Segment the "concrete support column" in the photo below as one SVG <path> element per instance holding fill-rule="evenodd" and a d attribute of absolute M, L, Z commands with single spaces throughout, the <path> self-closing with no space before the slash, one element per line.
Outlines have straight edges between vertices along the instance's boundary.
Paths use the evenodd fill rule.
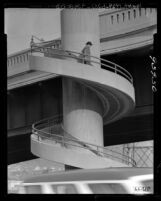
<path fill-rule="evenodd" d="M 86 142 L 93 143 L 91 144 L 103 145 L 103 122 L 102 117 L 103 109 L 102 104 L 100 100 L 97 96 L 96 93 L 81 84 L 77 83 L 77 82 L 67 78 L 63 78 L 63 107 L 64 123 L 64 127 L 67 132 L 76 138 Z"/>
<path fill-rule="evenodd" d="M 65 130 L 74 137 L 78 139 L 86 142 L 103 146 L 103 118 L 102 120 L 103 109 L 102 104 L 98 96 L 95 91 L 93 91 L 82 84 L 76 81 L 71 78 L 67 78 L 63 77 L 63 113 L 64 119 L 63 121 Z M 98 57 L 100 57 L 99 26 L 99 18 L 98 14 L 97 9 L 64 9 L 61 13 L 61 32 L 62 48 L 68 50 L 79 52 L 81 52 L 87 41 L 90 41 L 94 44 L 91 48 L 91 55 Z M 100 65 L 96 63 L 95 67 L 100 67 Z"/>
<path fill-rule="evenodd" d="M 65 9 L 61 11 L 61 39 L 62 47 L 63 49 L 78 52 L 82 53 L 81 52 L 81 51 L 84 47 L 86 43 L 86 42 L 91 41 L 93 45 L 91 48 L 91 56 L 94 56 L 100 58 L 100 38 L 99 17 L 98 10 L 96 9 Z M 94 68 L 95 67 L 100 67 L 100 65 L 95 63 L 93 63 Z M 98 62 L 98 60 L 94 58 L 90 59 Z"/>

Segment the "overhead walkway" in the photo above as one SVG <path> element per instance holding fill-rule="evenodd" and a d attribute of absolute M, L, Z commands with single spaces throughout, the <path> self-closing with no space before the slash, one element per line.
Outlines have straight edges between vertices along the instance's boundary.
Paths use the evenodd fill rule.
<path fill-rule="evenodd" d="M 54 49 L 46 47 L 35 47 L 32 50 L 32 54 L 29 58 L 30 69 L 53 73 L 59 76 L 68 77 L 83 85 L 96 93 L 103 107 L 103 123 L 107 124 L 123 117 L 133 110 L 135 103 L 135 97 L 133 83 L 133 79 L 129 72 L 120 66 L 116 64 L 106 60 L 91 56 L 90 65 L 84 64 L 81 54 L 73 51 L 67 51 L 60 49 Z M 74 137 L 63 128 L 63 115 L 49 119 L 43 120 L 33 125 L 33 133 L 31 137 L 31 149 L 32 153 L 40 157 L 81 168 L 99 168 L 112 167 L 131 166 L 135 166 L 135 162 L 131 158 L 111 150 L 94 144 L 88 143 Z M 99 63 L 100 68 L 97 67 Z"/>

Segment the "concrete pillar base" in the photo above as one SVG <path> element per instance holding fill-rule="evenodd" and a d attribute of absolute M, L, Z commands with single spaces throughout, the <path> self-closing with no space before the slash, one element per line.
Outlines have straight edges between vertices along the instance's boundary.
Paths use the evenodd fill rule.
<path fill-rule="evenodd" d="M 63 122 L 65 131 L 75 138 L 86 142 L 103 146 L 103 121 L 102 117 L 103 109 L 102 104 L 100 100 L 96 94 L 90 89 L 89 89 L 85 86 L 69 78 L 63 78 Z M 75 144 L 78 145 L 78 143 Z"/>

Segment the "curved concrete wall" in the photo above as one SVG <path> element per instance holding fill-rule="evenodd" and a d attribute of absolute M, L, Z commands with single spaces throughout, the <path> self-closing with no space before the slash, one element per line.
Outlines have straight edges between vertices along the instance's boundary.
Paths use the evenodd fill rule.
<path fill-rule="evenodd" d="M 54 145 L 51 140 L 51 144 L 41 141 L 41 142 L 33 138 L 35 137 L 31 136 L 31 152 L 35 155 L 42 158 L 53 161 L 69 165 L 81 168 L 90 169 L 100 168 L 119 167 L 127 167 L 127 165 L 123 163 L 107 158 L 100 157 L 94 154 L 87 150 L 86 153 L 82 152 L 80 147 L 79 151 L 68 148 L 68 149 L 63 147 L 59 144 Z"/>
<path fill-rule="evenodd" d="M 87 81 L 92 82 L 95 84 L 98 84 L 103 87 L 108 87 L 112 89 L 113 88 L 121 92 L 121 93 L 125 93 L 135 104 L 135 95 L 134 86 L 126 79 L 120 75 L 117 74 L 113 72 L 108 71 L 108 70 L 96 68 L 92 66 L 82 64 L 77 62 L 73 60 L 74 61 L 63 60 L 54 58 L 42 57 L 34 56 L 30 56 L 30 69 L 33 70 L 38 70 L 57 74 L 58 75 L 71 77 L 76 78 Z"/>
<path fill-rule="evenodd" d="M 67 78 L 63 78 L 63 106 L 64 126 L 65 130 L 79 140 L 103 146 L 103 121 L 102 117 L 103 113 L 103 109 L 102 104 L 96 93 L 79 83 L 74 80 Z"/>

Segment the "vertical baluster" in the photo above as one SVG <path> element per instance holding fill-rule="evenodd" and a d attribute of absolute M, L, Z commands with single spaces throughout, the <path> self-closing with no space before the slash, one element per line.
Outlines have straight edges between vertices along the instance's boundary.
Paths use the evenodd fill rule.
<path fill-rule="evenodd" d="M 111 15 L 111 24 L 113 24 L 113 19 L 114 19 L 113 15 Z"/>
<path fill-rule="evenodd" d="M 134 20 L 136 17 L 136 10 L 134 8 L 133 13 L 134 11 Z"/>
<path fill-rule="evenodd" d="M 123 23 L 125 20 L 125 13 L 122 13 L 123 19 Z"/>
<path fill-rule="evenodd" d="M 119 14 L 117 14 L 117 23 L 119 23 Z"/>
<path fill-rule="evenodd" d="M 130 11 L 128 11 L 128 18 L 130 21 Z"/>
<path fill-rule="evenodd" d="M 117 75 L 117 65 L 115 65 L 115 72 Z"/>

